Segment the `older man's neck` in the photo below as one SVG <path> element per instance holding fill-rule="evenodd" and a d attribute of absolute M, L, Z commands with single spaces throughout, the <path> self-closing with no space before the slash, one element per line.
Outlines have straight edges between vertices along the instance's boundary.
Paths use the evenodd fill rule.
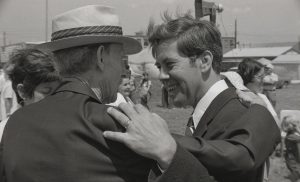
<path fill-rule="evenodd" d="M 101 90 L 99 86 L 99 82 L 101 81 L 101 75 L 98 71 L 94 70 L 90 70 L 86 72 L 79 75 L 78 77 L 83 80 L 83 81 L 87 83 L 87 84 L 93 91 L 98 98 L 99 99 L 102 101 L 102 94 Z"/>

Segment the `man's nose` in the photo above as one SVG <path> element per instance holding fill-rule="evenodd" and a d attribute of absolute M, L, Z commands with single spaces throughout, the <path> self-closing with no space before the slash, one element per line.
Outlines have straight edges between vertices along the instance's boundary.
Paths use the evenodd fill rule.
<path fill-rule="evenodd" d="M 160 70 L 159 78 L 160 80 L 169 79 L 169 75 L 162 67 Z"/>

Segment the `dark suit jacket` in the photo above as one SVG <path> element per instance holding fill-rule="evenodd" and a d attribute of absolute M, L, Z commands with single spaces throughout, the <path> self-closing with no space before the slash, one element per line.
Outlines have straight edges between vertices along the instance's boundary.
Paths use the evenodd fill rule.
<path fill-rule="evenodd" d="M 217 181 L 226 182 L 258 182 L 262 180 L 263 168 L 264 162 L 273 151 L 280 140 L 280 135 L 279 130 L 271 114 L 263 107 L 259 105 L 253 105 L 248 108 L 239 101 L 234 88 L 229 88 L 224 91 L 215 98 L 204 114 L 196 129 L 192 137 L 174 135 L 174 136 L 180 147 L 182 151 L 189 151 L 195 157 L 185 157 L 185 160 L 180 169 L 174 167 L 172 162 L 166 173 L 165 171 L 160 178 L 169 179 L 170 176 L 177 175 L 177 181 L 197 181 L 188 175 L 183 175 L 191 172 L 198 172 L 196 171 L 189 171 L 198 161 L 198 165 L 204 165 L 208 171 Z M 175 154 L 174 161 L 180 158 L 183 162 L 183 155 L 187 156 L 188 154 L 184 152 Z M 213 181 L 213 179 L 206 178 L 206 180 Z M 202 171 L 206 169 L 200 168 Z"/>
<path fill-rule="evenodd" d="M 32 182 L 36 181 L 51 182 L 112 182 L 137 181 L 135 182 L 147 181 L 150 166 L 153 162 L 138 155 L 122 144 L 108 140 L 103 137 L 103 131 L 108 130 L 119 131 L 123 129 L 106 113 L 107 106 L 100 102 L 90 88 L 75 79 L 70 79 L 64 81 L 60 87 L 50 96 L 39 102 L 22 108 L 12 115 L 7 124 L 3 138 L 3 144 L 2 158 L 5 177 L 7 182 Z"/>

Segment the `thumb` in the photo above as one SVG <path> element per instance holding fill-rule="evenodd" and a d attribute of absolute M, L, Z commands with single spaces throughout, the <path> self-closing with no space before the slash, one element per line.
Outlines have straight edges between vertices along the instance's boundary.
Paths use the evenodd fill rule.
<path fill-rule="evenodd" d="M 104 131 L 103 134 L 105 138 L 115 141 L 120 142 L 125 144 L 126 138 L 127 137 L 126 133 L 117 132 L 109 131 Z"/>

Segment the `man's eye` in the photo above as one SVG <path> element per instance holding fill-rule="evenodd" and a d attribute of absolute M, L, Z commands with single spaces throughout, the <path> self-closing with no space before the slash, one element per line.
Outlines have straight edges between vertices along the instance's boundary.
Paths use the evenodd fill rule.
<path fill-rule="evenodd" d="M 168 62 L 170 63 L 166 63 L 166 67 L 168 68 L 172 68 L 173 64 L 174 63 Z"/>
<path fill-rule="evenodd" d="M 159 70 L 161 67 L 161 65 L 156 64 L 156 66 Z"/>
<path fill-rule="evenodd" d="M 40 93 L 45 94 L 43 95 L 47 95 L 51 93 L 52 89 L 50 88 L 45 88 L 41 90 L 40 89 Z"/>

